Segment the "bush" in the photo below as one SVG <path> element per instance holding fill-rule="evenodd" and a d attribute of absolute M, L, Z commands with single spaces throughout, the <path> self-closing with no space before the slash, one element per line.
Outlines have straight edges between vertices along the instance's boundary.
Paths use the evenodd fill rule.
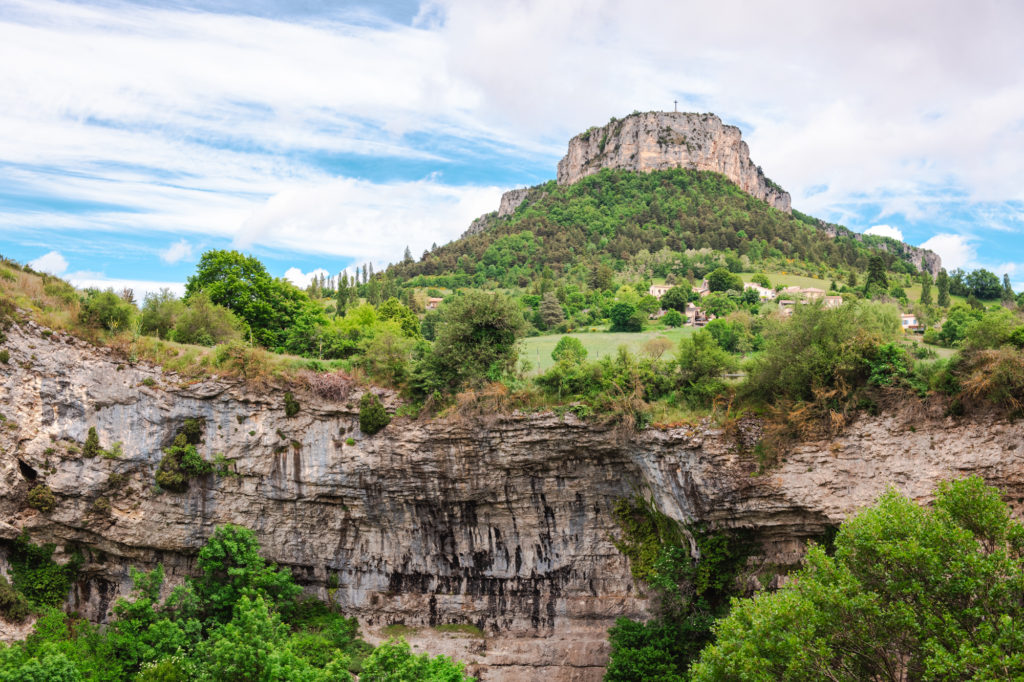
<path fill-rule="evenodd" d="M 556 345 L 551 354 L 552 359 L 558 362 L 564 359 L 568 361 L 579 362 L 586 360 L 588 353 L 580 340 L 574 337 L 567 336 L 563 336 Z"/>
<path fill-rule="evenodd" d="M 149 293 L 145 297 L 141 313 L 140 330 L 143 334 L 155 336 L 162 339 L 168 338 L 178 319 L 185 308 L 185 304 L 180 300 L 168 289 L 163 289 L 158 292 Z"/>
<path fill-rule="evenodd" d="M 287 417 L 291 418 L 298 414 L 301 408 L 300 405 L 291 392 L 285 392 L 284 397 L 284 410 Z"/>
<path fill-rule="evenodd" d="M 10 357 L 9 351 L 6 349 L 2 349 L 0 352 L 0 364 L 8 364 Z"/>
<path fill-rule="evenodd" d="M 56 505 L 56 499 L 51 489 L 44 484 L 38 484 L 31 489 L 28 494 L 28 502 L 29 506 L 42 512 L 47 513 L 53 510 Z"/>
<path fill-rule="evenodd" d="M 195 444 L 190 442 L 184 430 L 176 436 L 172 446 L 165 449 L 164 454 L 158 466 L 156 474 L 156 483 L 163 489 L 180 493 L 187 491 L 190 478 L 210 474 L 213 470 L 212 464 L 203 459 L 197 450 Z"/>
<path fill-rule="evenodd" d="M 115 332 L 127 329 L 132 318 L 136 312 L 135 306 L 126 302 L 110 289 L 102 291 L 91 289 L 86 291 L 86 297 L 82 304 L 79 316 L 82 323 L 88 326 L 96 328 L 103 328 Z"/>
<path fill-rule="evenodd" d="M 5 621 L 13 623 L 21 623 L 34 612 L 31 604 L 28 599 L 18 592 L 8 581 L 3 575 L 0 575 L 0 615 Z"/>
<path fill-rule="evenodd" d="M 390 423 L 390 418 L 378 397 L 370 391 L 366 391 L 360 399 L 359 421 L 361 430 L 368 435 L 374 435 L 385 427 Z"/>
<path fill-rule="evenodd" d="M 675 309 L 670 309 L 663 317 L 664 324 L 669 327 L 679 327 L 684 325 L 686 321 L 685 316 Z"/>
<path fill-rule="evenodd" d="M 692 335 L 681 339 L 676 361 L 680 371 L 679 383 L 688 403 L 697 406 L 708 406 L 726 387 L 721 374 L 736 368 L 737 362 L 735 358 L 720 347 L 708 331 L 701 329 Z"/>
<path fill-rule="evenodd" d="M 609 311 L 609 317 L 612 322 L 611 331 L 638 332 L 643 330 L 644 317 L 643 313 L 630 303 L 621 301 L 614 304 Z"/>
<path fill-rule="evenodd" d="M 39 606 L 57 606 L 65 600 L 83 561 L 81 555 L 76 552 L 68 563 L 61 566 L 51 559 L 56 547 L 52 544 L 37 546 L 30 542 L 27 531 L 23 531 L 15 540 L 10 556 L 10 571 L 14 588 L 32 603 Z"/>
<path fill-rule="evenodd" d="M 206 292 L 199 292 L 191 297 L 185 306 L 178 312 L 173 327 L 168 334 L 168 338 L 180 343 L 209 346 L 241 340 L 244 323 L 228 308 L 212 303 Z"/>
<path fill-rule="evenodd" d="M 102 454 L 102 450 L 100 444 L 97 432 L 95 427 L 89 427 L 87 437 L 82 452 L 83 457 L 88 458 L 92 458 Z"/>

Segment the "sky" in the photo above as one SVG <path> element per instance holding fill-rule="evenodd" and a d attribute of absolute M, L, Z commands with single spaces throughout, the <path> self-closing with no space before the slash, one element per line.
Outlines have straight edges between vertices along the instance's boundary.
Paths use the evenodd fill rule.
<path fill-rule="evenodd" d="M 87 286 L 180 291 L 202 252 L 212 248 L 235 248 L 260 257 L 272 273 L 303 284 L 318 268 L 331 274 L 368 261 L 379 267 L 458 237 L 476 216 L 496 209 L 503 190 L 549 181 L 571 135 L 636 110 L 710 111 L 741 129 L 755 163 L 792 194 L 794 208 L 822 218 L 936 250 L 948 269 L 987 267 L 1024 290 L 1024 46 L 1024 3 L 985 1 L 711 2 L 624 0 L 365 1 L 167 0 L 156 2 L 0 0 L 0 254 Z"/>

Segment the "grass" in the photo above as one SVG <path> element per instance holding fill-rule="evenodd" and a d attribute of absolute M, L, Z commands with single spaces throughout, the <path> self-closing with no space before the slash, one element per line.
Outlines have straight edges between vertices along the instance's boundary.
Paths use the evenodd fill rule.
<path fill-rule="evenodd" d="M 464 634 L 470 636 L 482 638 L 485 636 L 482 630 L 478 627 L 471 624 L 443 624 L 434 626 L 434 630 L 440 632 Z"/>
<path fill-rule="evenodd" d="M 393 624 L 384 627 L 381 629 L 381 633 L 388 637 L 405 637 L 413 635 L 417 633 L 418 629 L 402 624 Z"/>
<path fill-rule="evenodd" d="M 616 354 L 620 345 L 625 345 L 631 353 L 638 354 L 642 353 L 644 345 L 654 338 L 663 337 L 672 342 L 674 347 L 680 339 L 695 332 L 691 326 L 673 329 L 657 329 L 649 331 L 633 333 L 625 332 L 604 332 L 557 334 L 525 338 L 521 343 L 521 358 L 531 363 L 531 373 L 541 374 L 554 364 L 551 353 L 562 336 L 571 336 L 580 340 L 588 352 L 588 360 L 598 360 L 603 357 Z"/>
<path fill-rule="evenodd" d="M 773 288 L 777 286 L 784 286 L 782 287 L 794 286 L 823 289 L 829 291 L 833 279 L 823 279 L 778 272 L 768 272 L 766 275 Z M 750 272 L 738 273 L 744 282 L 749 282 L 754 273 Z M 841 286 L 842 282 L 837 282 L 837 286 Z"/>

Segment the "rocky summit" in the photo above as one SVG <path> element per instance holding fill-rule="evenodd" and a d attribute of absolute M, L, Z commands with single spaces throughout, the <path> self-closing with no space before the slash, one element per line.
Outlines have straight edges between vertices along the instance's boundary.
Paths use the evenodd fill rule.
<path fill-rule="evenodd" d="M 604 126 L 591 128 L 570 140 L 567 153 L 558 164 L 557 180 L 559 184 L 571 184 L 604 168 L 644 172 L 679 168 L 721 173 L 747 193 L 786 213 L 791 212 L 791 199 L 789 194 L 766 176 L 760 168 L 751 161 L 748 147 L 738 127 L 724 124 L 719 117 L 711 113 L 649 112 L 632 114 L 622 119 L 613 119 Z"/>

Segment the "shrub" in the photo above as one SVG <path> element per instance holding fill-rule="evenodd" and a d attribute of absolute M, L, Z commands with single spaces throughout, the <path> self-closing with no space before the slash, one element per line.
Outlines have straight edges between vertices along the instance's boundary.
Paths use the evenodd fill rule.
<path fill-rule="evenodd" d="M 101 454 L 102 452 L 97 432 L 95 427 L 90 427 L 87 436 L 82 452 L 84 458 L 92 458 Z"/>
<path fill-rule="evenodd" d="M 664 324 L 669 327 L 679 327 L 685 324 L 686 320 L 685 316 L 675 309 L 670 309 L 663 317 Z"/>
<path fill-rule="evenodd" d="M 718 345 L 714 338 L 707 330 L 701 329 L 692 335 L 681 339 L 676 361 L 680 371 L 679 383 L 689 403 L 699 406 L 708 406 L 715 397 L 724 391 L 725 387 L 722 374 L 736 367 L 737 360 Z"/>
<path fill-rule="evenodd" d="M 371 435 L 375 434 L 385 427 L 390 423 L 390 419 L 383 405 L 377 396 L 370 391 L 366 391 L 360 399 L 360 406 L 359 417 L 360 429 L 366 434 Z"/>
<path fill-rule="evenodd" d="M 211 472 L 213 468 L 211 464 L 202 458 L 194 444 L 189 441 L 183 429 L 176 437 L 173 445 L 165 450 L 156 472 L 156 483 L 163 489 L 178 493 L 185 492 L 189 486 L 189 478 L 205 475 Z"/>
<path fill-rule="evenodd" d="M 645 317 L 642 312 L 637 310 L 635 306 L 627 302 L 621 301 L 614 304 L 609 311 L 609 317 L 612 322 L 611 331 L 637 332 L 642 331 Z"/>
<path fill-rule="evenodd" d="M 350 377 L 342 371 L 328 372 L 318 372 L 306 371 L 302 375 L 312 392 L 320 398 L 337 402 L 342 402 L 347 399 L 351 392 L 353 383 Z"/>
<path fill-rule="evenodd" d="M 190 298 L 186 305 L 178 312 L 173 329 L 167 334 L 172 340 L 183 343 L 209 346 L 241 340 L 244 323 L 228 308 L 211 302 L 209 296 L 204 292 L 198 292 Z"/>
<path fill-rule="evenodd" d="M 32 545 L 25 530 L 15 541 L 10 556 L 10 570 L 13 586 L 33 604 L 41 606 L 57 606 L 65 600 L 83 561 L 81 555 L 76 552 L 68 563 L 60 565 L 53 561 L 52 556 L 56 545 L 50 544 L 40 546 Z"/>
<path fill-rule="evenodd" d="M 356 442 L 354 438 L 348 437 L 345 441 L 346 445 L 351 446 L 355 446 Z"/>
<path fill-rule="evenodd" d="M 552 359 L 558 362 L 564 359 L 569 361 L 580 362 L 584 361 L 587 357 L 588 353 L 580 340 L 574 337 L 567 336 L 563 336 L 556 345 L 551 354 Z"/>
<path fill-rule="evenodd" d="M 90 327 L 101 328 L 116 332 L 127 329 L 132 318 L 136 311 L 134 306 L 126 302 L 111 289 L 102 292 L 95 289 L 91 289 L 86 292 L 86 297 L 82 304 L 79 316 L 82 323 Z"/>
<path fill-rule="evenodd" d="M 291 392 L 286 392 L 284 395 L 284 410 L 287 417 L 293 417 L 298 414 L 301 408 L 300 405 Z"/>
<path fill-rule="evenodd" d="M 31 604 L 28 599 L 18 592 L 8 581 L 3 575 L 0 575 L 0 615 L 5 621 L 13 623 L 21 623 L 34 612 Z"/>
<path fill-rule="evenodd" d="M 44 484 L 38 484 L 31 489 L 28 494 L 28 502 L 29 506 L 42 512 L 47 513 L 53 510 L 56 505 L 56 499 L 51 489 Z"/>
<path fill-rule="evenodd" d="M 10 357 L 9 351 L 6 349 L 2 349 L 0 352 L 0 364 L 8 364 Z"/>

